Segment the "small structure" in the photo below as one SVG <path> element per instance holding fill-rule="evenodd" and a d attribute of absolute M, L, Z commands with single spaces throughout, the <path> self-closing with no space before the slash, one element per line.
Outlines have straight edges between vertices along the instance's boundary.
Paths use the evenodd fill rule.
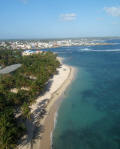
<path fill-rule="evenodd" d="M 37 51 L 39 50 L 35 51 L 37 50 L 26 50 L 21 54 L 24 56 L 28 56 L 34 54 L 42 53 L 42 51 Z"/>
<path fill-rule="evenodd" d="M 2 69 L 0 69 L 0 74 L 6 74 L 14 72 L 16 70 L 21 67 L 22 64 L 13 64 L 15 65 L 11 65 L 6 67 Z"/>

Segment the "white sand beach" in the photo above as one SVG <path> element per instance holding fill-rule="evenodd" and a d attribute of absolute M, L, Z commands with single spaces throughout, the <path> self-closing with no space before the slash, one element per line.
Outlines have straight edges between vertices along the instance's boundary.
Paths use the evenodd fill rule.
<path fill-rule="evenodd" d="M 55 103 L 64 92 L 68 85 L 70 84 L 74 77 L 75 73 L 75 68 L 62 64 L 60 68 L 56 69 L 58 73 L 53 76 L 54 77 L 50 79 L 48 85 L 49 85 L 48 89 L 44 94 L 37 98 L 35 103 L 29 108 L 31 108 L 32 118 L 32 124 L 29 120 L 27 123 L 28 129 L 28 134 L 25 139 L 18 147 L 18 149 L 49 149 L 51 144 L 50 140 L 50 136 L 52 129 L 53 131 L 54 123 L 54 116 L 57 109 L 57 107 L 55 104 Z M 37 130 L 38 131 L 37 134 L 38 137 L 35 138 L 33 142 L 33 138 L 36 134 L 35 127 L 36 123 L 39 128 L 41 125 L 45 128 L 44 129 L 42 133 Z M 42 119 L 40 117 L 40 112 L 42 107 L 46 108 L 47 114 L 46 113 Z"/>

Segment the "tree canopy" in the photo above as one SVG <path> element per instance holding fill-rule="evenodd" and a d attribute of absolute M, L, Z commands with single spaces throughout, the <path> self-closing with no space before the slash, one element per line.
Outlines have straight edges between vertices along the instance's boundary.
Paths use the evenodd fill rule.
<path fill-rule="evenodd" d="M 35 101 L 36 97 L 38 96 L 44 91 L 46 84 L 50 78 L 51 77 L 56 73 L 56 69 L 58 68 L 60 64 L 56 57 L 57 57 L 57 55 L 51 52 L 45 52 L 28 56 L 22 56 L 21 52 L 10 50 L 0 50 L 0 66 L 5 67 L 13 64 L 17 64 L 19 63 L 23 65 L 15 71 L 11 73 L 3 75 L 0 75 L 0 149 L 12 149 L 16 146 L 17 142 L 22 135 L 23 135 L 25 131 L 25 127 L 23 123 L 19 123 L 17 118 L 16 115 L 18 111 L 21 112 L 21 117 L 24 119 L 30 118 L 30 109 L 29 107 L 31 103 Z M 12 91 L 13 88 L 16 91 Z"/>

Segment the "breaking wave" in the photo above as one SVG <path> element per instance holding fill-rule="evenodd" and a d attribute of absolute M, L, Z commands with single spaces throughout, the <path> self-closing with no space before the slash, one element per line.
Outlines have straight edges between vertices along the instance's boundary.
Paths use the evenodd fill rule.
<path fill-rule="evenodd" d="M 120 49 L 115 49 L 103 50 L 96 50 L 88 48 L 83 48 L 85 49 L 79 49 L 79 52 L 89 52 L 87 51 L 92 52 L 120 52 Z"/>
<path fill-rule="evenodd" d="M 55 128 L 57 123 L 58 113 L 58 112 L 55 113 L 54 122 L 54 126 L 53 130 L 52 130 L 50 135 L 51 145 L 51 149 L 52 149 L 53 143 L 53 139 L 52 141 L 53 137 L 53 132 Z"/>

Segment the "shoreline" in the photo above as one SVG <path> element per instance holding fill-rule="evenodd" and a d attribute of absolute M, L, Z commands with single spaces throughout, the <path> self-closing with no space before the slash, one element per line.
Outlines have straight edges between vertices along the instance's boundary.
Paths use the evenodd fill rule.
<path fill-rule="evenodd" d="M 63 100 L 61 96 L 64 96 L 63 93 L 64 95 L 64 92 L 67 88 L 72 82 L 74 78 L 75 70 L 75 68 L 71 67 L 70 68 L 71 70 L 69 75 L 66 81 L 63 83 L 58 92 L 59 92 L 59 93 L 58 97 L 56 94 L 55 100 L 56 100 L 52 105 L 49 110 L 49 116 L 45 118 L 44 125 L 46 129 L 46 130 L 42 135 L 43 138 L 40 140 L 40 144 L 39 148 L 32 148 L 35 149 L 51 149 L 52 145 L 51 142 L 52 144 L 51 140 L 52 142 L 51 133 L 52 135 L 55 127 L 55 123 L 57 112 L 62 101 Z"/>
<path fill-rule="evenodd" d="M 97 43 L 89 44 L 90 43 L 86 44 L 74 45 L 68 45 L 70 46 L 65 45 L 57 46 L 50 47 L 40 48 L 37 47 L 33 48 L 26 48 L 22 49 L 18 48 L 18 49 L 23 50 L 43 50 L 55 48 L 60 48 L 67 47 L 65 48 L 69 47 L 67 48 L 72 47 L 76 47 L 89 46 L 101 46 L 114 45 L 113 43 L 106 43 L 108 42 L 104 43 L 105 42 L 101 42 Z M 15 50 L 14 48 L 13 50 Z"/>
<path fill-rule="evenodd" d="M 42 96 L 38 97 L 35 104 L 31 105 L 31 113 L 33 114 L 32 118 L 33 124 L 38 123 L 39 127 L 39 129 L 37 131 L 37 136 L 34 140 L 33 138 L 36 132 L 36 129 L 34 125 L 32 125 L 30 121 L 27 122 L 28 130 L 29 135 L 25 138 L 26 142 L 23 143 L 23 142 L 19 145 L 18 149 L 50 149 L 51 147 L 51 133 L 53 132 L 54 126 L 54 121 L 55 115 L 59 107 L 61 100 L 61 98 L 60 98 L 64 93 L 64 92 L 69 85 L 73 80 L 76 72 L 75 68 L 70 66 L 66 65 L 63 64 L 61 58 L 58 59 L 61 61 L 61 66 L 62 67 L 58 68 L 59 73 L 53 76 L 53 80 L 52 78 L 53 83 L 50 87 L 49 91 L 48 91 L 44 94 Z M 42 101 L 46 99 L 49 99 L 46 105 L 46 108 L 47 114 L 44 115 L 43 119 L 39 119 L 40 110 L 40 106 L 39 106 Z M 40 130 L 42 125 L 43 129 L 42 131 Z M 51 82 L 51 79 L 50 80 Z"/>

